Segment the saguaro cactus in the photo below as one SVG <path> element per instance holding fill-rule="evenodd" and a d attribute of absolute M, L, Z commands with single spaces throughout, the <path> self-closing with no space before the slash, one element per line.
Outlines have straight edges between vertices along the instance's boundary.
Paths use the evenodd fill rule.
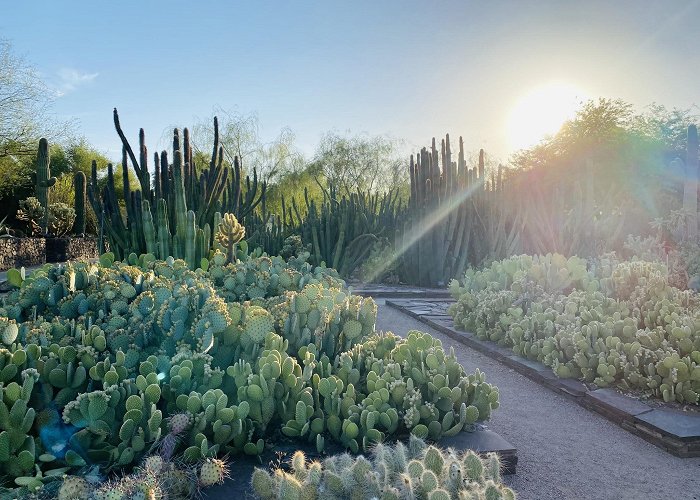
<path fill-rule="evenodd" d="M 50 164 L 49 147 L 48 142 L 45 138 L 41 138 L 39 144 L 36 175 L 36 185 L 35 189 L 37 198 L 44 209 L 44 214 L 40 223 L 42 234 L 46 234 L 48 219 L 48 198 L 49 188 L 55 184 L 56 178 L 50 176 Z"/>
<path fill-rule="evenodd" d="M 85 223 L 85 213 L 86 191 L 86 175 L 81 171 L 77 171 L 74 176 L 75 202 L 75 206 L 76 218 L 74 226 L 74 234 L 84 234 L 86 226 Z"/>

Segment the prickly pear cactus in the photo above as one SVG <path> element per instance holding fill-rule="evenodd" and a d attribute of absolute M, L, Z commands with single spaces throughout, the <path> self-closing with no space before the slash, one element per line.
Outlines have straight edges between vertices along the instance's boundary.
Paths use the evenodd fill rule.
<path fill-rule="evenodd" d="M 512 349 L 518 355 L 543 362 L 561 377 L 574 377 L 601 387 L 612 386 L 640 390 L 665 400 L 693 404 L 700 404 L 700 330 L 697 326 L 700 315 L 700 296 L 691 290 L 680 290 L 670 284 L 666 267 L 659 262 L 622 261 L 606 256 L 593 261 L 588 269 L 580 259 L 550 255 L 542 257 L 519 256 L 494 263 L 483 271 L 468 270 L 461 284 L 455 281 L 451 285 L 452 294 L 459 300 L 449 310 L 457 326 Z"/>
<path fill-rule="evenodd" d="M 164 495 L 190 497 L 196 490 L 224 480 L 227 466 L 218 457 L 230 454 L 260 455 L 280 431 L 284 436 L 312 441 L 320 452 L 329 438 L 355 452 L 375 446 L 393 434 L 408 433 L 435 439 L 471 428 L 475 421 L 487 419 L 498 404 L 498 393 L 478 371 L 470 375 L 429 335 L 411 331 L 407 338 L 375 333 L 377 306 L 372 299 L 350 295 L 334 271 L 308 265 L 306 254 L 284 261 L 278 257 L 256 256 L 232 264 L 215 251 L 208 269 L 191 270 L 184 260 L 131 254 L 124 263 L 105 253 L 97 263 L 78 262 L 45 266 L 24 277 L 1 303 L 0 314 L 0 472 L 21 487 L 21 494 L 44 490 L 47 496 L 90 498 L 158 498 Z M 138 481 L 104 480 L 109 472 L 135 468 Z M 87 482 L 60 477 L 94 470 Z"/>

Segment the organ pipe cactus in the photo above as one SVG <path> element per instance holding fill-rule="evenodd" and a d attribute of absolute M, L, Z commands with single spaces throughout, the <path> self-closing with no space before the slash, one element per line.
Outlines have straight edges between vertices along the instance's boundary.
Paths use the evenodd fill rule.
<path fill-rule="evenodd" d="M 76 216 L 73 232 L 76 234 L 81 235 L 85 233 L 86 223 L 86 215 L 85 211 L 86 197 L 86 175 L 81 171 L 77 171 L 74 176 L 75 201 L 74 205 Z"/>
<path fill-rule="evenodd" d="M 123 186 L 117 187 L 114 183 L 113 167 L 109 164 L 106 187 L 100 193 L 97 180 L 97 165 L 93 164 L 91 179 L 87 191 L 89 200 L 96 214 L 104 213 L 105 233 L 117 258 L 122 259 L 131 254 L 152 253 L 156 258 L 165 259 L 170 256 L 185 259 L 192 269 L 204 265 L 214 242 L 211 228 L 216 228 L 215 213 L 222 210 L 235 214 L 241 222 L 255 209 L 264 197 L 267 184 L 258 182 L 257 171 L 253 171 L 253 182 L 248 178 L 244 179 L 240 163 L 236 157 L 232 167 L 225 164 L 222 147 L 219 143 L 218 122 L 215 118 L 214 147 L 209 165 L 201 167 L 194 162 L 188 129 L 181 134 L 177 129 L 173 135 L 173 160 L 171 164 L 165 151 L 154 155 L 154 185 L 152 189 L 148 168 L 148 156 L 143 129 L 139 134 L 138 156 L 123 133 L 116 108 L 114 114 L 115 127 L 122 142 L 122 154 Z M 135 173 L 141 189 L 132 193 L 129 182 L 129 163 Z M 126 219 L 122 216 L 116 193 L 120 188 L 123 192 L 126 208 Z M 194 228 L 191 223 L 190 210 L 194 215 Z"/>
<path fill-rule="evenodd" d="M 687 140 L 685 166 L 685 176 L 683 198 L 683 208 L 686 213 L 687 221 L 686 238 L 690 241 L 696 240 L 698 232 L 698 182 L 700 177 L 699 150 L 698 133 L 696 125 L 689 125 L 687 133 Z"/>

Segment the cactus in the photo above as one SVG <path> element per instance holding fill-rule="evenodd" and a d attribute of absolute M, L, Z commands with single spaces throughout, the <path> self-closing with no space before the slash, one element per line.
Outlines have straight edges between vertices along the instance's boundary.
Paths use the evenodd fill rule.
<path fill-rule="evenodd" d="M 698 133 L 696 125 L 689 125 L 687 133 L 687 137 L 684 184 L 683 201 L 683 209 L 686 213 L 687 226 L 686 227 L 685 236 L 688 241 L 696 241 L 698 232 L 698 183 L 700 175 L 699 152 Z"/>
<path fill-rule="evenodd" d="M 44 209 L 44 213 L 40 222 L 41 234 L 46 234 L 48 221 L 49 194 L 49 190 L 56 182 L 56 177 L 51 177 L 50 170 L 50 161 L 48 140 L 41 138 L 39 144 L 37 162 L 35 191 L 37 199 Z"/>
<path fill-rule="evenodd" d="M 224 461 L 216 459 L 206 459 L 200 467 L 199 474 L 199 482 L 202 487 L 209 487 L 215 484 L 222 483 L 227 476 L 228 475 L 226 463 Z"/>
<path fill-rule="evenodd" d="M 463 284 L 452 282 L 451 289 L 458 302 L 448 309 L 457 327 L 472 331 L 480 338 L 494 341 L 510 348 L 518 355 L 544 363 L 560 377 L 575 377 L 602 387 L 615 386 L 623 390 L 635 389 L 668 401 L 697 405 L 700 392 L 699 343 L 693 325 L 700 303 L 696 297 L 669 284 L 667 267 L 663 264 L 640 261 L 623 261 L 602 257 L 593 262 L 589 269 L 585 260 L 574 257 L 566 258 L 556 253 L 544 256 L 520 256 L 493 263 L 490 267 L 480 271 L 470 270 L 465 273 Z"/>
<path fill-rule="evenodd" d="M 377 310 L 374 300 L 350 295 L 334 271 L 309 265 L 306 254 L 285 261 L 279 257 L 253 256 L 230 264 L 220 251 L 212 253 L 210 267 L 193 271 L 183 259 L 157 260 L 153 254 L 129 255 L 125 263 L 106 253 L 96 262 L 74 262 L 38 268 L 6 296 L 0 308 L 0 414 L 0 472 L 28 487 L 45 489 L 47 495 L 58 495 L 56 468 L 75 474 L 88 463 L 105 472 L 137 467 L 137 482 L 90 483 L 90 498 L 156 494 L 168 484 L 182 492 L 220 481 L 225 474 L 217 457 L 227 453 L 262 454 L 268 438 L 277 433 L 314 443 L 321 452 L 329 438 L 354 451 L 369 448 L 393 435 L 411 431 L 416 435 L 438 437 L 470 429 L 474 421 L 486 419 L 498 405 L 498 393 L 479 372 L 469 375 L 433 338 L 414 331 L 405 339 L 374 332 Z M 320 482 L 320 471 L 310 465 L 296 473 Z M 174 460 L 189 464 L 187 471 L 169 469 Z M 69 481 L 63 485 L 66 496 L 74 485 Z M 149 245 L 154 245 L 155 231 L 149 230 Z M 199 256 L 190 246 L 184 257 Z M 193 210 L 185 223 L 194 228 Z"/>
<path fill-rule="evenodd" d="M 86 223 L 85 205 L 86 201 L 86 175 L 81 171 L 79 171 L 74 174 L 75 203 L 74 206 L 76 217 L 73 229 L 74 234 L 80 235 L 85 233 Z"/>
<path fill-rule="evenodd" d="M 412 438 L 409 447 L 400 442 L 392 447 L 379 445 L 374 449 L 368 459 L 361 455 L 355 458 L 345 455 L 328 457 L 322 462 L 308 462 L 301 452 L 296 452 L 291 459 L 292 469 L 288 472 L 280 468 L 268 472 L 257 467 L 252 474 L 251 483 L 255 495 L 262 500 L 296 498 L 356 498 L 425 498 L 439 500 L 471 498 L 515 499 L 515 493 L 501 482 L 498 455 L 490 454 L 483 460 L 470 451 L 458 455 L 454 450 L 443 450 L 433 447 L 425 448 L 418 438 Z M 478 468 L 486 473 L 477 475 L 472 472 Z M 431 469 L 426 465 L 430 461 L 434 462 Z"/>
<path fill-rule="evenodd" d="M 114 114 L 115 127 L 123 145 L 122 164 L 124 183 L 122 187 L 126 206 L 126 221 L 118 207 L 112 166 L 108 164 L 108 177 L 105 191 L 98 192 L 96 165 L 93 165 L 91 178 L 87 191 L 89 200 L 96 214 L 104 213 L 105 230 L 112 250 L 120 260 L 131 254 L 152 253 L 156 258 L 165 259 L 170 256 L 184 259 L 192 269 L 206 265 L 210 249 L 215 242 L 212 238 L 211 229 L 218 226 L 215 216 L 216 211 L 223 209 L 236 215 L 241 223 L 265 197 L 266 183 L 258 183 L 255 170 L 253 184 L 248 178 L 246 190 L 242 188 L 241 168 L 238 159 L 234 159 L 233 176 L 228 173 L 233 170 L 224 164 L 222 147 L 218 141 L 218 123 L 215 118 L 215 133 L 214 148 L 209 166 L 202 168 L 194 163 L 188 132 L 185 128 L 182 141 L 178 129 L 173 133 L 173 163 L 169 164 L 166 151 L 154 156 L 156 182 L 152 190 L 147 164 L 148 157 L 143 129 L 139 134 L 139 158 L 122 132 L 116 108 Z M 130 162 L 141 189 L 132 193 L 128 180 Z"/>
<path fill-rule="evenodd" d="M 217 239 L 217 243 L 225 249 L 228 261 L 232 263 L 236 261 L 236 256 L 235 252 L 236 244 L 242 240 L 245 235 L 245 229 L 238 221 L 234 214 L 230 213 L 226 213 L 217 227 L 216 237 Z"/>

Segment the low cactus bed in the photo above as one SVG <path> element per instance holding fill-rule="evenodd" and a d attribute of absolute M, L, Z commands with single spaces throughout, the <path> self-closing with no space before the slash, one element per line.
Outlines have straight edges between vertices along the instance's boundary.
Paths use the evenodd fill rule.
<path fill-rule="evenodd" d="M 26 495 L 116 499 L 139 498 L 186 498 L 225 475 L 224 455 L 258 454 L 278 439 L 302 439 L 322 450 L 328 438 L 355 452 L 368 449 L 390 436 L 412 435 L 435 440 L 470 428 L 498 407 L 498 390 L 485 382 L 483 373 L 467 374 L 451 352 L 427 334 L 415 331 L 403 338 L 374 330 L 377 308 L 372 299 L 350 295 L 334 270 L 308 265 L 305 255 L 288 260 L 259 256 L 234 261 L 217 250 L 203 269 L 191 270 L 183 260 L 157 261 L 152 255 L 130 256 L 127 262 L 116 262 L 107 254 L 98 262 L 45 266 L 30 275 L 10 273 L 17 288 L 3 298 L 0 310 L 0 472 L 4 478 L 4 493 L 21 497 Z M 163 481 L 149 482 L 154 456 L 164 460 Z M 137 479 L 132 485 L 105 479 L 134 468 Z"/>
<path fill-rule="evenodd" d="M 468 270 L 462 282 L 452 281 L 451 290 L 458 302 L 449 309 L 457 327 L 474 332 L 479 338 L 491 340 L 512 348 L 516 354 L 543 362 L 561 377 L 572 377 L 604 387 L 615 386 L 625 390 L 634 389 L 665 400 L 698 405 L 700 390 L 700 295 L 690 290 L 681 290 L 669 284 L 667 269 L 663 264 L 640 261 L 620 261 L 613 255 L 600 257 L 589 264 L 580 258 L 551 254 L 544 256 L 518 256 L 494 263 L 484 270 Z"/>
<path fill-rule="evenodd" d="M 516 498 L 514 492 L 501 483 L 499 456 L 491 453 L 484 460 L 472 451 L 459 454 L 451 449 L 445 451 L 428 444 L 412 435 L 407 445 L 400 442 L 393 446 L 378 444 L 373 448 L 369 459 L 363 456 L 355 457 L 347 454 L 332 456 L 320 462 L 309 462 L 300 450 L 292 457 L 289 472 L 282 469 L 276 469 L 270 473 L 263 469 L 256 469 L 252 478 L 252 484 L 255 494 L 263 500 L 277 500 L 306 499 L 310 500 L 361 499 L 399 500 L 404 499 L 447 500 L 507 500 Z"/>

